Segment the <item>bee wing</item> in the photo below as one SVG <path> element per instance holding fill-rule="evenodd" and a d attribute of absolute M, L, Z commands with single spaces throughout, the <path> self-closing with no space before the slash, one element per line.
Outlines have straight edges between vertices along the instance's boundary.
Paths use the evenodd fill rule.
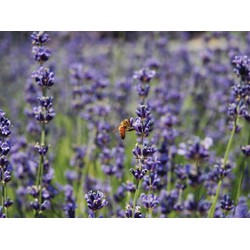
<path fill-rule="evenodd" d="M 119 131 L 119 126 L 118 126 L 114 128 L 112 132 L 115 133 L 118 131 Z"/>

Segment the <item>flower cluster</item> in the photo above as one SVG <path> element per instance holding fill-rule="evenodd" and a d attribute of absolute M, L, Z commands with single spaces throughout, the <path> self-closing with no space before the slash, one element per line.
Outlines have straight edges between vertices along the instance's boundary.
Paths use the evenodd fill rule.
<path fill-rule="evenodd" d="M 96 191 L 91 190 L 84 196 L 87 202 L 87 205 L 89 209 L 93 212 L 97 212 L 95 211 L 99 210 L 108 204 L 107 200 L 104 198 L 104 194 L 100 191 Z"/>
<path fill-rule="evenodd" d="M 146 137 L 148 137 L 153 128 L 153 120 L 150 114 L 149 107 L 148 109 L 145 105 L 141 105 L 137 108 L 136 112 L 137 116 L 134 121 L 133 119 L 132 122 L 133 125 L 132 125 L 138 136 L 138 137 L 143 139 Z"/>
<path fill-rule="evenodd" d="M 150 85 L 149 85 L 151 81 L 155 76 L 155 71 L 151 70 L 148 68 L 144 68 L 140 70 L 135 72 L 133 78 L 139 80 L 137 84 L 137 90 L 138 94 L 141 99 L 141 103 L 144 104 L 145 99 L 147 98 L 149 93 L 150 87 Z"/>
<path fill-rule="evenodd" d="M 250 59 L 245 55 L 243 56 L 235 56 L 235 57 L 232 62 L 235 66 L 234 71 L 239 78 L 240 76 L 241 81 L 244 82 L 248 82 L 250 79 Z"/>
<path fill-rule="evenodd" d="M 0 111 L 0 171 L 1 191 L 2 195 L 1 198 L 0 213 L 0 217 L 3 218 L 7 216 L 8 212 L 8 207 L 10 207 L 13 203 L 13 202 L 7 195 L 7 193 L 6 184 L 11 181 L 11 177 L 12 167 L 7 157 L 11 149 L 11 145 L 9 139 L 8 141 L 8 137 L 11 133 L 10 126 L 11 128 L 11 122 L 5 117 L 5 113 L 1 110 Z"/>
<path fill-rule="evenodd" d="M 250 59 L 246 56 L 235 56 L 234 61 L 233 59 L 232 63 L 234 66 L 234 71 L 239 78 L 240 76 L 240 84 L 236 81 L 232 87 L 231 92 L 231 101 L 228 108 L 228 113 L 230 117 L 235 124 L 236 127 L 237 125 L 237 119 L 241 117 L 245 118 L 249 123 L 250 121 L 250 115 L 248 110 L 250 102 L 249 103 L 250 97 L 250 83 L 249 85 L 250 77 Z"/>

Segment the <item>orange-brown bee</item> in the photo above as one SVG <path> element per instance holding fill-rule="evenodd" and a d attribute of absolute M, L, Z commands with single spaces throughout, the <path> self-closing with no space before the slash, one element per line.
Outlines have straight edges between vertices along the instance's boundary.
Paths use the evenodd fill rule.
<path fill-rule="evenodd" d="M 124 140 L 126 135 L 126 132 L 129 131 L 133 131 L 134 129 L 131 125 L 129 119 L 126 119 L 122 121 L 121 122 L 118 128 L 120 136 L 122 137 L 120 138 Z"/>

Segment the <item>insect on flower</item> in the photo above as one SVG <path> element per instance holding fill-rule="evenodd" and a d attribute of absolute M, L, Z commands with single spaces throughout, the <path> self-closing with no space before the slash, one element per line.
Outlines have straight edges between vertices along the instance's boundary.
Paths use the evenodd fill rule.
<path fill-rule="evenodd" d="M 126 135 L 126 132 L 129 131 L 133 131 L 134 129 L 132 125 L 132 121 L 131 123 L 130 119 L 124 119 L 120 124 L 114 131 L 118 130 L 121 138 L 122 139 L 124 140 Z"/>

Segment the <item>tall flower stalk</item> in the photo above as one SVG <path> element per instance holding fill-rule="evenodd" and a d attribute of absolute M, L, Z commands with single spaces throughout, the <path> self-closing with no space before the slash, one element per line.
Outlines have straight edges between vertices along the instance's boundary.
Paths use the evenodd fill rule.
<path fill-rule="evenodd" d="M 222 181 L 224 176 L 223 172 L 226 171 L 225 167 L 228 161 L 229 155 L 233 140 L 234 136 L 238 129 L 238 123 L 240 118 L 245 118 L 246 121 L 250 122 L 250 115 L 247 110 L 247 108 L 249 105 L 250 91 L 250 87 L 249 83 L 250 79 L 250 59 L 246 56 L 236 56 L 232 62 L 235 66 L 234 71 L 240 79 L 240 83 L 235 83 L 231 90 L 232 100 L 228 108 L 228 112 L 232 120 L 232 128 L 231 133 L 226 149 L 223 161 L 221 168 L 221 172 L 222 174 L 219 180 L 215 196 L 210 209 L 208 216 L 209 218 L 213 218 L 214 216 L 216 205 L 220 194 L 220 190 L 222 185 Z"/>
<path fill-rule="evenodd" d="M 130 118 L 130 122 L 136 133 L 138 137 L 138 142 L 135 147 L 132 151 L 136 159 L 136 167 L 130 170 L 135 178 L 136 183 L 136 187 L 133 199 L 133 203 L 132 216 L 135 217 L 135 213 L 137 202 L 139 195 L 142 183 L 142 179 L 146 174 L 148 170 L 146 166 L 147 159 L 152 157 L 155 152 L 155 148 L 149 145 L 145 140 L 149 135 L 152 130 L 153 122 L 151 117 L 149 108 L 145 106 L 145 101 L 148 96 L 150 88 L 149 84 L 152 79 L 155 75 L 155 71 L 149 70 L 147 67 L 138 71 L 134 73 L 134 78 L 138 80 L 137 86 L 137 91 L 140 98 L 140 105 L 136 111 L 137 116 L 134 120 Z M 148 199 L 147 195 L 143 196 L 144 201 Z"/>
<path fill-rule="evenodd" d="M 47 167 L 48 163 L 46 159 L 46 155 L 48 150 L 48 145 L 46 141 L 46 132 L 47 124 L 54 118 L 55 114 L 53 107 L 53 98 L 47 95 L 48 90 L 54 85 L 54 74 L 48 67 L 44 67 L 44 63 L 49 60 L 51 54 L 50 50 L 45 47 L 45 45 L 49 40 L 49 35 L 43 32 L 34 32 L 31 36 L 33 46 L 33 50 L 34 58 L 40 65 L 37 71 L 33 72 L 32 76 L 39 87 L 42 95 L 37 97 L 39 106 L 33 108 L 33 114 L 36 120 L 40 125 L 41 129 L 40 140 L 35 146 L 35 150 L 36 149 L 40 156 L 36 180 L 36 185 L 33 189 L 33 194 L 34 200 L 31 204 L 36 213 L 36 216 L 41 215 L 47 207 L 49 203 L 48 198 L 49 198 L 48 191 L 43 185 L 43 180 L 45 168 Z"/>
<path fill-rule="evenodd" d="M 12 206 L 13 201 L 7 196 L 7 185 L 6 185 L 11 179 L 11 174 L 12 168 L 10 163 L 7 158 L 7 156 L 11 148 L 11 145 L 8 139 L 8 137 L 11 133 L 10 128 L 11 124 L 9 120 L 5 117 L 5 113 L 1 110 L 0 111 L 0 171 L 1 191 L 1 195 L 0 214 L 0 218 L 8 217 L 8 207 Z"/>

